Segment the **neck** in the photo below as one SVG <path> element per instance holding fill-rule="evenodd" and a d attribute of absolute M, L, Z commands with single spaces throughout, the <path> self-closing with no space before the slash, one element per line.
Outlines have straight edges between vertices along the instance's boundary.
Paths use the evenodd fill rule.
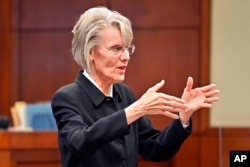
<path fill-rule="evenodd" d="M 97 75 L 90 74 L 85 71 L 84 74 L 97 88 L 99 88 L 100 91 L 106 96 L 112 96 L 111 94 L 112 90 L 111 90 L 112 88 L 113 83 L 112 85 L 112 83 L 107 81 L 108 80 L 101 80 L 101 78 L 99 77 L 97 77 Z"/>
<path fill-rule="evenodd" d="M 105 84 L 96 82 L 99 88 L 105 96 L 110 96 L 111 94 L 111 92 L 112 84 Z"/>

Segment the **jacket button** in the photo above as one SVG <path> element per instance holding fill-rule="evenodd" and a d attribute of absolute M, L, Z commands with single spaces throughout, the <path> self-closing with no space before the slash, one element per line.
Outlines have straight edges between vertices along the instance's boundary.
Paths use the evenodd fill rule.
<path fill-rule="evenodd" d="M 106 97 L 106 101 L 109 101 L 113 99 L 110 97 Z"/>

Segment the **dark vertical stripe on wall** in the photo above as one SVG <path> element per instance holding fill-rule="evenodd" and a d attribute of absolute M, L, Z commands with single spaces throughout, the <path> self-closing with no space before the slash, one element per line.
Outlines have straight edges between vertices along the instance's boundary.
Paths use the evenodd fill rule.
<path fill-rule="evenodd" d="M 9 115 L 9 101 L 11 93 L 10 88 L 10 63 L 11 59 L 10 54 L 10 44 L 11 40 L 10 35 L 10 19 L 11 21 L 10 12 L 10 1 L 8 0 L 2 0 L 0 3 L 1 8 L 0 13 L 0 18 L 1 16 L 0 23 L 0 27 L 1 27 L 0 31 L 1 37 L 0 56 L 1 61 L 0 66 L 0 70 L 1 75 L 0 84 L 1 93 L 0 94 L 1 98 L 0 105 L 0 114 L 7 115 Z"/>

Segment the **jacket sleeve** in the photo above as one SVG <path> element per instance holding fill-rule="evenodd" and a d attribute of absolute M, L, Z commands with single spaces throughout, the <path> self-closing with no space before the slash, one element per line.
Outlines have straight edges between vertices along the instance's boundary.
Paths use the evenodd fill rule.
<path fill-rule="evenodd" d="M 138 127 L 139 129 L 139 152 L 141 156 L 145 159 L 153 161 L 161 161 L 168 160 L 177 153 L 183 143 L 188 136 L 190 135 L 192 127 L 192 123 L 191 120 L 189 125 L 185 130 L 183 127 L 180 121 L 181 120 L 173 120 L 171 124 L 162 131 L 157 130 L 153 128 L 151 122 L 145 117 L 141 119 L 140 118 Z"/>

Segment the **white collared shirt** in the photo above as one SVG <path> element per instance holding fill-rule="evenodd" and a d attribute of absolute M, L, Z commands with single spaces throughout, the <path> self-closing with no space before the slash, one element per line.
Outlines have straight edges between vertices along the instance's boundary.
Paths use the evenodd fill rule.
<path fill-rule="evenodd" d="M 101 89 L 93 79 L 86 71 L 87 70 L 84 70 L 83 75 L 88 79 L 101 91 L 103 91 Z M 111 88 L 110 93 L 110 97 L 113 97 L 113 85 L 112 83 L 110 90 Z"/>

